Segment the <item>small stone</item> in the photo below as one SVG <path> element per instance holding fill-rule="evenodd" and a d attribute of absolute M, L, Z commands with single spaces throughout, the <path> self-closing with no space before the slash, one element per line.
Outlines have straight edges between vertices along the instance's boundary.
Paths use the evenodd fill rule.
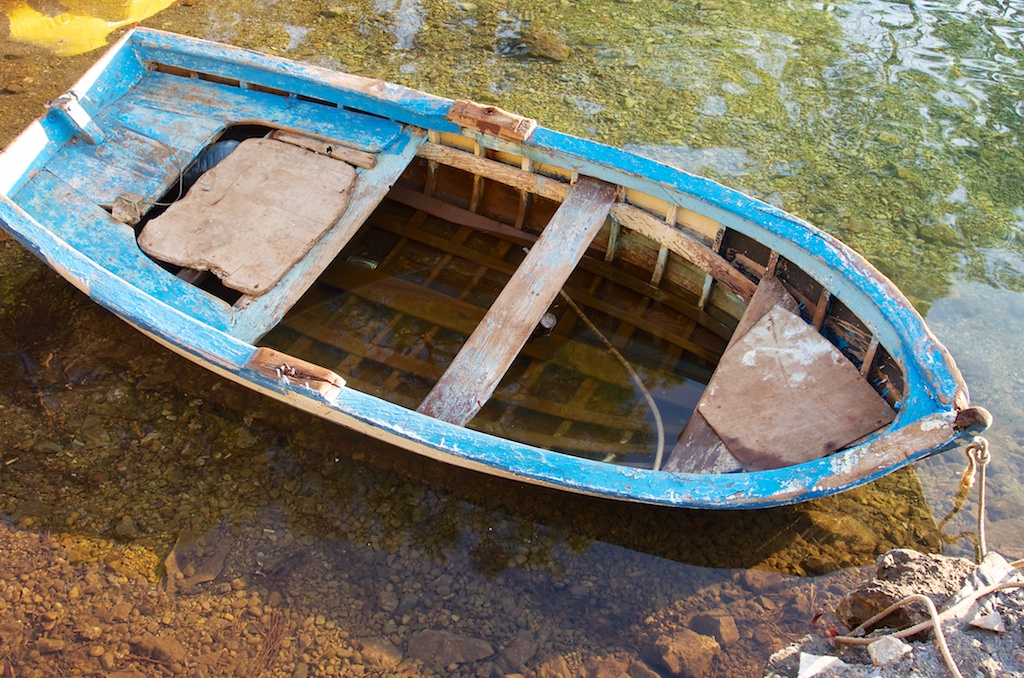
<path fill-rule="evenodd" d="M 801 653 L 798 673 L 797 678 L 813 678 L 817 676 L 822 675 L 827 671 L 836 672 L 849 666 L 849 665 L 838 658 L 829 656 L 821 656 L 805 653 Z"/>
<path fill-rule="evenodd" d="M 867 651 L 874 665 L 879 666 L 886 666 L 900 661 L 903 657 L 912 650 L 911 646 L 899 639 L 893 636 L 885 636 L 867 645 Z"/>
<path fill-rule="evenodd" d="M 140 535 L 139 529 L 130 516 L 124 516 L 114 529 L 114 534 L 119 538 L 125 540 L 132 540 L 138 538 Z"/>
<path fill-rule="evenodd" d="M 367 638 L 362 640 L 361 649 L 361 653 L 363 660 L 372 665 L 388 669 L 396 668 L 403 658 L 401 651 L 389 640 L 385 638 Z"/>
<path fill-rule="evenodd" d="M 696 632 L 690 629 L 683 629 L 670 635 L 659 636 L 650 651 L 650 660 L 664 666 L 675 676 L 691 676 L 699 678 L 709 674 L 712 662 L 721 649 L 717 641 L 713 638 Z"/>
<path fill-rule="evenodd" d="M 97 658 L 101 657 L 105 652 L 104 646 L 96 645 L 89 648 L 89 652 L 90 656 Z"/>
<path fill-rule="evenodd" d="M 117 602 L 111 609 L 110 614 L 110 619 L 113 621 L 124 622 L 128 621 L 134 608 L 132 604 L 126 601 Z"/>
<path fill-rule="evenodd" d="M 413 634 L 408 641 L 408 653 L 410 658 L 422 660 L 426 664 L 440 669 L 455 664 L 462 664 L 478 661 L 493 654 L 493 647 L 484 640 L 437 630 L 424 630 Z"/>
<path fill-rule="evenodd" d="M 187 657 L 186 651 L 178 640 L 170 636 L 155 636 L 147 633 L 136 645 L 135 652 L 140 655 L 164 662 L 173 663 L 184 663 Z"/>
<path fill-rule="evenodd" d="M 63 640 L 48 638 L 39 638 L 35 644 L 35 649 L 41 654 L 50 654 L 62 651 L 65 647 L 65 643 Z"/>
<path fill-rule="evenodd" d="M 398 609 L 400 601 L 396 591 L 385 591 L 380 594 L 380 607 L 386 612 L 393 613 Z"/>
<path fill-rule="evenodd" d="M 267 602 L 268 605 L 273 608 L 277 608 L 281 604 L 282 600 L 282 595 L 277 591 L 273 591 L 268 595 Z"/>
<path fill-rule="evenodd" d="M 980 613 L 969 623 L 975 627 L 999 633 L 1004 633 L 1006 628 L 1001 616 L 998 612 L 993 612 L 986 614 Z"/>

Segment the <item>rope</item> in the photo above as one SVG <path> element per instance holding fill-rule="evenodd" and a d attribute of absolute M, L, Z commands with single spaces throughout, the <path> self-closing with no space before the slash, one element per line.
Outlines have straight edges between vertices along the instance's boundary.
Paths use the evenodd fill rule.
<path fill-rule="evenodd" d="M 912 594 L 885 609 L 860 625 L 850 633 L 854 634 L 860 633 L 867 627 L 883 618 L 892 612 L 914 602 L 920 602 L 924 603 L 931 619 L 918 625 L 933 626 L 935 633 L 936 643 L 950 671 L 955 678 L 963 678 L 963 674 L 959 670 L 951 654 L 941 626 L 941 618 L 932 600 L 923 594 Z M 879 637 L 868 638 L 849 636 L 838 636 L 833 639 L 841 643 L 866 645 L 878 641 Z M 913 634 L 909 631 L 917 627 L 891 634 L 893 637 L 900 638 Z"/>
<path fill-rule="evenodd" d="M 961 481 L 950 512 L 940 521 L 938 528 L 941 533 L 946 524 L 963 508 L 978 477 L 979 494 L 977 524 L 978 522 L 977 536 L 967 532 L 963 532 L 951 538 L 945 537 L 946 542 L 952 543 L 967 535 L 975 540 L 976 562 L 980 563 L 987 552 L 986 525 L 986 468 L 991 460 L 988 440 L 982 436 L 976 436 L 966 448 L 965 453 L 968 459 L 968 463 L 961 477 Z"/>
<path fill-rule="evenodd" d="M 641 378 L 625 358 L 583 312 L 581 308 L 572 300 L 564 290 L 560 290 L 559 294 L 572 308 L 577 315 L 591 331 L 597 335 L 607 349 L 624 367 L 645 398 L 654 417 L 657 429 L 657 445 L 655 458 L 652 470 L 658 471 L 661 467 L 665 440 L 665 430 L 659 409 L 652 395 L 642 382 Z"/>
<path fill-rule="evenodd" d="M 965 597 L 940 615 L 931 599 L 921 594 L 913 594 L 892 605 L 864 622 L 854 629 L 849 636 L 837 636 L 834 640 L 839 643 L 868 645 L 883 636 L 868 638 L 856 636 L 867 628 L 884 618 L 894 611 L 915 602 L 925 603 L 930 619 L 888 635 L 898 638 L 911 636 L 929 628 L 934 630 L 938 647 L 952 675 L 956 678 L 963 678 L 949 650 L 941 625 L 944 620 L 949 618 L 968 601 L 972 604 L 979 599 L 999 590 L 1014 588 L 1019 589 L 1024 588 L 1024 581 L 1003 581 L 980 589 Z M 940 531 L 964 505 L 977 476 L 979 481 L 978 532 L 976 544 L 976 554 L 979 565 L 988 551 L 985 531 L 986 513 L 986 468 L 991 460 L 988 440 L 981 436 L 976 436 L 965 450 L 969 463 L 962 475 L 960 486 L 951 511 L 939 524 Z M 1016 569 L 1024 566 L 1024 558 L 1010 563 L 1011 567 Z"/>
<path fill-rule="evenodd" d="M 568 304 L 588 328 L 598 337 L 609 352 L 621 363 L 644 397 L 654 417 L 657 431 L 657 446 L 652 470 L 657 471 L 661 468 L 665 442 L 665 430 L 660 411 L 650 391 L 646 388 L 638 374 L 626 359 L 605 336 L 601 331 L 565 291 L 560 289 L 559 294 Z M 529 247 L 522 247 L 523 252 L 529 253 Z"/>

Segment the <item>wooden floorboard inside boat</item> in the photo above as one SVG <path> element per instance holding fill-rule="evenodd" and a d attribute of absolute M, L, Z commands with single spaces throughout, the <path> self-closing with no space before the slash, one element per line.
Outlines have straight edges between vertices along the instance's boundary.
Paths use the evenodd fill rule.
<path fill-rule="evenodd" d="M 446 203 L 400 188 L 398 200 L 386 200 L 312 288 L 261 343 L 331 369 L 345 378 L 348 386 L 415 410 L 430 392 L 525 257 L 524 246 L 538 237 Z M 651 409 L 627 370 L 561 297 L 549 309 L 559 321 L 549 335 L 530 338 L 492 395 L 468 426 L 537 446 L 636 466 L 650 466 L 655 456 L 657 433 Z M 727 342 L 729 329 L 708 315 L 605 260 L 587 255 L 562 289 L 627 360 L 658 404 L 668 441 L 674 441 L 693 410 Z"/>

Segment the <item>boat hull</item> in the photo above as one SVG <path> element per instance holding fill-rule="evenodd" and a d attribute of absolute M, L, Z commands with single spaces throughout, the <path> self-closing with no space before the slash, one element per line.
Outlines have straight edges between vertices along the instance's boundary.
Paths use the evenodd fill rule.
<path fill-rule="evenodd" d="M 800 502 L 846 490 L 950 447 L 985 429 L 991 418 L 980 408 L 972 408 L 955 363 L 900 292 L 858 254 L 802 220 L 708 180 L 605 146 L 524 124 L 520 119 L 470 129 L 479 110 L 394 85 L 350 76 L 190 38 L 140 29 L 125 36 L 81 81 L 0 155 L 0 222 L 8 232 L 88 296 L 164 346 L 217 374 L 327 420 L 439 461 L 506 478 L 598 497 L 688 508 L 755 508 Z M 580 261 L 614 281 L 644 264 L 647 280 L 631 284 L 644 309 L 666 303 L 666 288 L 695 296 L 693 316 L 708 327 L 735 326 L 762 281 L 780 276 L 807 325 L 840 334 L 847 327 L 857 346 L 832 339 L 853 356 L 852 373 L 887 382 L 868 395 L 891 416 L 851 443 L 775 468 L 695 472 L 661 470 L 663 453 L 672 449 L 659 439 L 652 469 L 607 462 L 598 455 L 573 455 L 466 427 L 493 395 L 501 400 L 501 380 L 520 348 L 532 341 L 533 323 L 565 290 L 547 281 L 527 310 L 515 301 L 534 294 L 533 282 L 546 270 L 561 269 L 568 280 Z M 441 206 L 456 227 L 489 231 L 510 245 L 529 235 L 522 267 L 511 269 L 503 284 L 519 292 L 489 297 L 465 342 L 487 358 L 454 357 L 418 408 L 364 389 L 303 357 L 276 357 L 258 341 L 306 303 L 304 295 L 337 257 L 366 262 L 345 248 L 383 201 L 415 201 L 422 216 L 444 171 L 469 178 L 462 207 Z M 174 188 L 186 165 L 226 131 L 256 125 L 303 138 L 309 152 L 333 154 L 332 138 L 346 139 L 346 159 L 357 166 L 351 198 L 337 203 L 338 224 L 295 247 L 294 260 L 270 278 L 215 294 L 189 281 L 188 261 L 177 272 L 139 249 L 134 228 L 112 219 L 128 194 L 151 210 Z M 477 213 L 498 208 L 487 204 L 483 183 L 500 184 L 521 213 L 508 225 Z M 726 340 L 709 355 L 651 320 L 635 327 L 695 352 L 697 361 L 718 359 Z M 97 158 L 127 150 L 137 174 L 105 169 Z M 497 318 L 501 337 L 518 336 L 514 348 L 497 347 L 483 329 Z M 573 251 L 547 244 L 557 232 L 582 243 Z M 530 215 L 539 211 L 549 240 L 530 232 Z M 597 216 L 582 224 L 577 213 L 596 211 Z M 600 390 L 600 375 L 591 375 L 591 390 Z M 593 301 L 589 312 L 613 313 Z M 188 94 L 157 100 L 154 92 Z M 463 256 L 442 246 L 442 256 Z"/>

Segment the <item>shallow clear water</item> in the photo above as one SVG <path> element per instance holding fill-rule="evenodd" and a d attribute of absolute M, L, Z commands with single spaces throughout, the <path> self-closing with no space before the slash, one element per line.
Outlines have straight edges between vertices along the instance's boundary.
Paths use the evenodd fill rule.
<path fill-rule="evenodd" d="M 650 1 L 538 2 L 354 0 L 342 3 L 186 0 L 145 21 L 149 25 L 284 55 L 457 97 L 493 102 L 555 128 L 614 144 L 714 177 L 807 218 L 864 253 L 908 294 L 955 355 L 976 402 L 994 412 L 993 462 L 989 471 L 989 546 L 1024 556 L 1024 433 L 1022 332 L 1024 328 L 1024 100 L 1024 2 L 728 2 Z M 3 471 L 0 475 L 0 507 L 20 529 L 48 529 L 101 559 L 106 549 L 150 575 L 183 528 L 206 533 L 224 521 L 299 532 L 320 558 L 347 558 L 351 583 L 370 593 L 390 581 L 435 581 L 445 570 L 473 595 L 443 608 L 458 629 L 505 639 L 505 623 L 537 632 L 555 654 L 589 656 L 633 651 L 659 633 L 691 625 L 700 610 L 732 615 L 740 632 L 712 667 L 720 675 L 755 675 L 768 650 L 806 632 L 829 595 L 879 552 L 894 546 L 939 547 L 933 525 L 951 506 L 965 458 L 957 451 L 843 496 L 755 514 L 664 511 L 568 497 L 433 465 L 304 418 L 194 372 L 76 296 L 14 244 L 4 241 L 0 292 L 3 305 Z M 6 142 L 94 60 L 97 53 L 62 58 L 12 40 L 19 3 L 1 0 L 0 139 Z M 377 595 L 350 593 L 364 611 L 337 617 L 355 631 L 387 628 L 388 609 Z M 110 538 L 125 513 L 141 527 L 128 541 Z M 754 582 L 759 568 L 782 572 L 783 584 L 772 590 Z M 410 625 L 438 623 L 433 608 L 410 612 Z M 295 599 L 314 609 L 322 592 L 298 588 Z M 972 527 L 966 514 L 946 529 L 952 533 Z M 971 553 L 963 543 L 948 551 Z"/>

